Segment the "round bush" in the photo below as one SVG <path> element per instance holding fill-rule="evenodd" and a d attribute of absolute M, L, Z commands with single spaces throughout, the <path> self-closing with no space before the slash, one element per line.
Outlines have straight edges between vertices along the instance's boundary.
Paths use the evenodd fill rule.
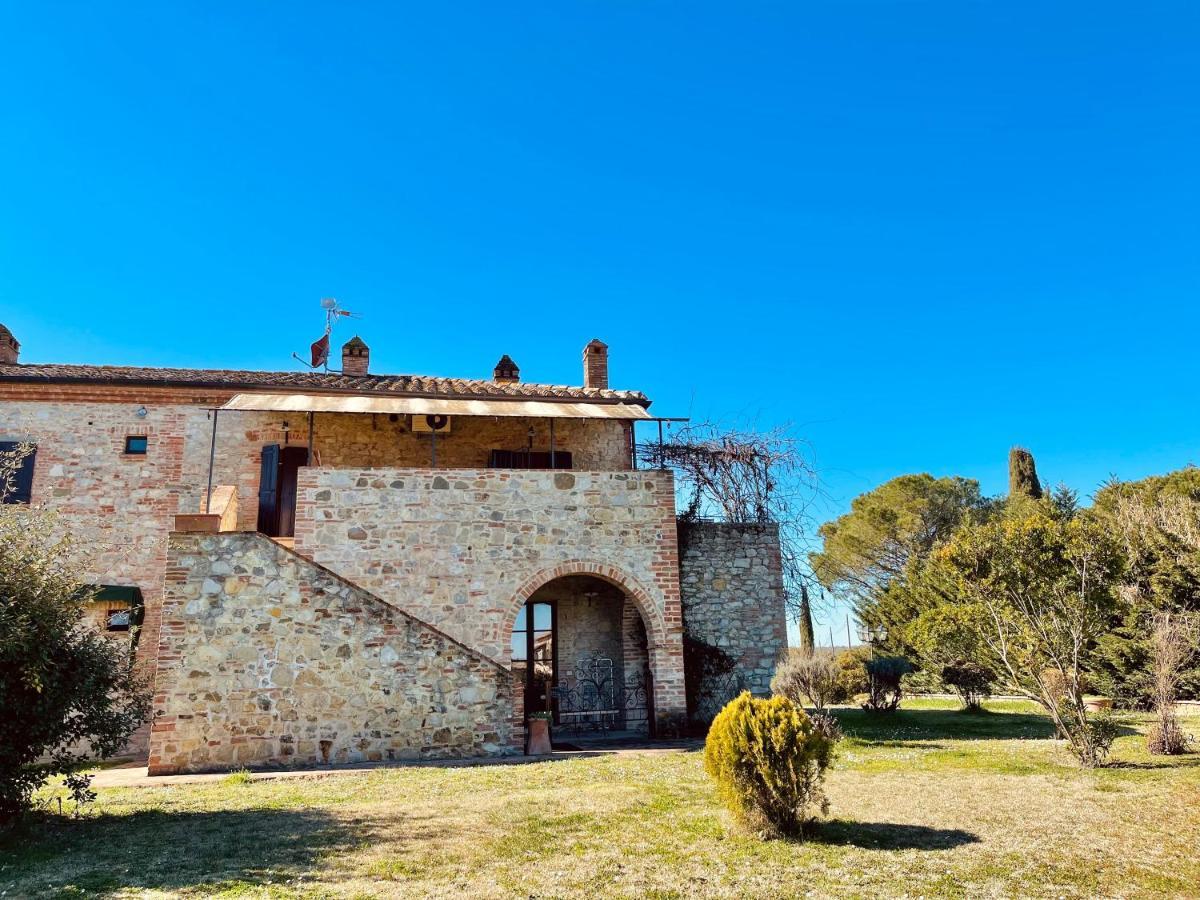
<path fill-rule="evenodd" d="M 816 814 L 827 812 L 828 804 L 821 785 L 833 755 L 834 741 L 815 725 L 803 709 L 780 695 L 764 701 L 744 692 L 723 708 L 713 721 L 705 744 L 705 768 L 716 783 L 722 799 L 739 822 L 757 833 L 798 836 Z"/>

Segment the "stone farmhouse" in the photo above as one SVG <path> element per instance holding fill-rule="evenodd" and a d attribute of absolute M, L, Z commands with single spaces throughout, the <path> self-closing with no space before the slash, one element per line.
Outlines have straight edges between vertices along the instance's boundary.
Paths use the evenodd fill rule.
<path fill-rule="evenodd" d="M 528 713 L 549 713 L 555 737 L 633 737 L 669 733 L 689 716 L 684 647 L 693 639 L 721 648 L 734 661 L 736 686 L 764 693 L 786 637 L 778 534 L 772 526 L 714 523 L 678 524 L 672 473 L 637 468 L 636 423 L 653 419 L 641 392 L 609 389 L 607 345 L 594 339 L 583 350 L 582 386 L 524 383 L 516 364 L 504 355 L 487 379 L 372 374 L 368 346 L 356 336 L 341 348 L 341 371 L 268 372 L 21 363 L 19 342 L 0 324 L 0 450 L 32 444 L 9 502 L 52 508 L 93 554 L 87 581 L 99 586 L 90 619 L 119 640 L 132 642 L 139 671 L 153 683 L 154 718 L 131 744 L 157 774 L 257 766 L 498 755 L 522 751 Z"/>

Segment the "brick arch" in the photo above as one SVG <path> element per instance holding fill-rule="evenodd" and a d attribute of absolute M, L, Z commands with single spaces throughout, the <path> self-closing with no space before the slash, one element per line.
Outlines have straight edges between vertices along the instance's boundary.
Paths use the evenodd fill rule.
<path fill-rule="evenodd" d="M 586 560 L 570 560 L 542 570 L 525 580 L 514 594 L 505 612 L 502 639 L 507 641 L 521 608 L 538 589 L 560 578 L 576 575 L 592 576 L 611 584 L 633 600 L 646 627 L 648 650 L 653 659 L 656 649 L 666 646 L 666 631 L 662 614 L 648 592 L 629 574 L 613 566 Z M 506 643 L 505 660 L 511 666 L 511 645 Z"/>

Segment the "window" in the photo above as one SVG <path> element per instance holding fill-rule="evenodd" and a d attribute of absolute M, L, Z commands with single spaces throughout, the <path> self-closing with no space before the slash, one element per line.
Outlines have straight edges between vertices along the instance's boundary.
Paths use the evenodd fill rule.
<path fill-rule="evenodd" d="M 148 440 L 147 436 L 141 435 L 131 435 L 126 437 L 125 442 L 125 448 L 124 452 L 129 455 L 145 455 L 147 452 Z"/>
<path fill-rule="evenodd" d="M 95 585 L 93 599 L 98 608 L 92 621 L 100 628 L 109 633 L 129 633 L 131 653 L 135 647 L 144 617 L 144 603 L 140 589 L 134 586 Z"/>
<path fill-rule="evenodd" d="M 105 615 L 105 629 L 109 632 L 125 632 L 129 631 L 131 622 L 132 610 L 127 607 L 109 607 Z"/>
<path fill-rule="evenodd" d="M 36 454 L 36 446 L 24 442 L 8 441 L 0 441 L 0 502 L 8 504 L 27 504 L 31 502 L 33 476 Z"/>

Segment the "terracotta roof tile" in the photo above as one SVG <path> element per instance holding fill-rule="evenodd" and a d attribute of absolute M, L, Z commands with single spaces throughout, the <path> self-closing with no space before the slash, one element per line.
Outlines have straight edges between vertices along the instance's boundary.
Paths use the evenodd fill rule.
<path fill-rule="evenodd" d="M 511 397 L 515 399 L 531 399 L 635 403 L 647 407 L 650 402 L 642 392 L 527 383 L 506 383 L 487 380 L 408 375 L 352 375 L 307 371 L 278 372 L 58 364 L 0 364 L 0 382 L 91 384 L 121 384 L 151 386 L 226 388 L 238 390 L 301 390 L 392 394 L 424 396 L 489 397 Z"/>

